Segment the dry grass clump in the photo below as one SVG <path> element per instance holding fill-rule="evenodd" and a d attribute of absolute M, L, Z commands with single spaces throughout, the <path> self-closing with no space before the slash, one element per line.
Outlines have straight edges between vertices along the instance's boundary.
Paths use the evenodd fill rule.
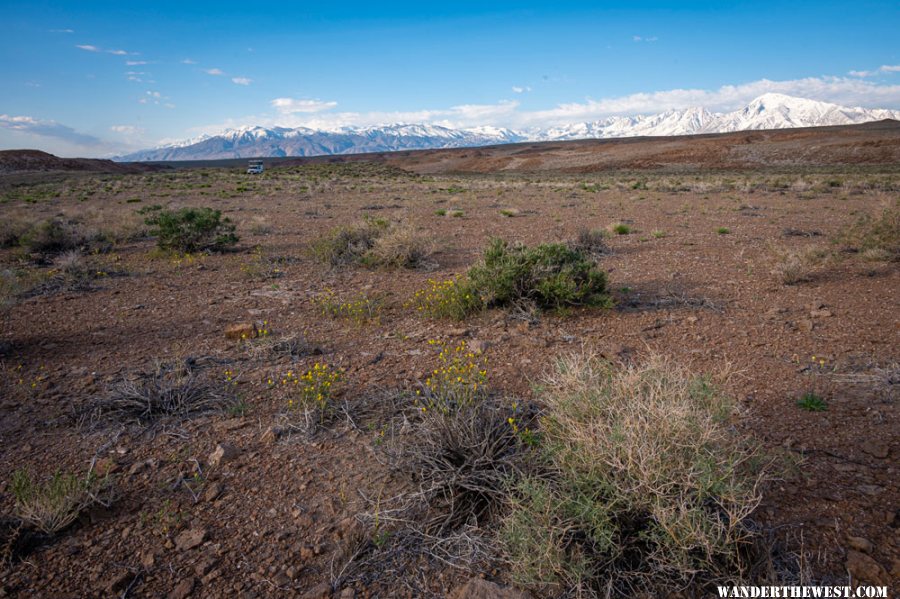
<path fill-rule="evenodd" d="M 513 488 L 510 511 L 503 523 L 502 536 L 514 579 L 543 593 L 582 596 L 632 596 L 744 578 L 751 565 L 746 558 L 753 540 L 748 518 L 759 503 L 763 478 L 754 454 L 727 424 L 732 407 L 725 396 L 706 379 L 697 377 L 659 357 L 651 357 L 644 364 L 616 369 L 590 354 L 576 354 L 563 359 L 543 384 L 542 442 L 547 462 L 545 475 L 522 477 Z"/>
<path fill-rule="evenodd" d="M 505 507 L 509 482 L 525 470 L 521 440 L 509 422 L 513 412 L 509 405 L 493 399 L 483 400 L 448 411 L 434 410 L 423 412 L 413 421 L 410 434 L 402 448 L 403 469 L 419 487 L 412 496 L 416 502 L 428 508 L 419 520 L 422 529 L 432 534 L 443 534 L 457 530 L 466 525 L 483 526 L 495 521 Z"/>
<path fill-rule="evenodd" d="M 430 241 L 407 226 L 394 226 L 384 219 L 367 218 L 361 226 L 337 228 L 313 244 L 312 253 L 319 260 L 335 267 L 357 264 L 374 267 L 397 268 L 420 268 L 427 265 L 427 259 L 433 252 L 433 247 Z"/>
<path fill-rule="evenodd" d="M 470 350 L 463 341 L 451 347 L 430 340 L 439 353 L 437 366 L 418 390 L 405 417 L 404 431 L 398 440 L 393 458 L 396 469 L 409 479 L 417 490 L 402 495 L 391 502 L 392 512 L 407 527 L 427 535 L 444 538 L 468 527 L 483 527 L 495 521 L 504 509 L 510 481 L 521 476 L 528 468 L 526 453 L 534 413 L 518 403 L 493 396 L 487 392 L 487 360 L 481 354 Z"/>
<path fill-rule="evenodd" d="M 26 251 L 34 257 L 44 260 L 62 253 L 77 249 L 86 243 L 86 236 L 71 222 L 53 218 L 35 223 L 19 237 L 18 242 Z"/>
<path fill-rule="evenodd" d="M 363 258 L 364 262 L 370 265 L 391 268 L 403 268 L 412 269 L 421 268 L 428 265 L 428 260 L 434 251 L 432 242 L 409 226 L 397 226 L 390 229 L 376 238 L 372 246 Z"/>
<path fill-rule="evenodd" d="M 861 252 L 865 259 L 877 261 L 893 261 L 900 260 L 900 201 L 896 201 L 893 205 L 885 207 L 879 216 L 875 217 L 867 215 L 861 218 L 839 236 L 838 240 L 843 246 Z"/>
<path fill-rule="evenodd" d="M 113 498 L 112 487 L 108 478 L 101 478 L 90 472 L 83 477 L 72 474 L 64 474 L 58 471 L 46 481 L 41 482 L 33 479 L 26 469 L 15 471 L 9 485 L 10 491 L 15 500 L 15 513 L 21 520 L 47 534 L 55 534 L 70 526 L 84 510 L 94 505 L 110 506 Z"/>
<path fill-rule="evenodd" d="M 249 227 L 250 232 L 254 235 L 264 236 L 273 233 L 273 228 L 266 217 L 257 215 L 252 217 Z"/>
<path fill-rule="evenodd" d="M 30 223 L 22 218 L 17 218 L 10 215 L 4 218 L 0 225 L 0 249 L 5 248 L 10 248 L 19 246 L 21 238 L 27 233 L 30 227 Z"/>
<path fill-rule="evenodd" d="M 22 291 L 22 284 L 20 279 L 16 272 L 10 269 L 4 269 L 0 271 L 0 316 L 4 317 L 9 309 L 15 304 L 16 300 Z"/>
<path fill-rule="evenodd" d="M 148 425 L 164 417 L 186 419 L 199 414 L 227 410 L 238 405 L 239 399 L 235 396 L 232 386 L 226 381 L 218 381 L 207 371 L 199 369 L 193 361 L 189 359 L 181 363 L 159 363 L 151 373 L 143 373 L 132 379 L 127 379 L 114 386 L 108 396 L 97 400 L 94 405 L 99 416 L 135 421 L 143 425 Z"/>
<path fill-rule="evenodd" d="M 345 266 L 360 263 L 364 257 L 375 244 L 375 240 L 389 228 L 389 224 L 386 220 L 367 218 L 362 225 L 351 227 L 343 227 L 335 229 L 325 236 L 313 243 L 311 250 L 312 255 L 320 261 L 334 267 Z"/>
<path fill-rule="evenodd" d="M 826 264 L 830 255 L 828 250 L 818 246 L 813 246 L 800 249 L 786 249 L 772 248 L 775 255 L 775 262 L 771 272 L 785 285 L 792 285 L 810 280 L 815 272 Z"/>
<path fill-rule="evenodd" d="M 569 245 L 575 249 L 581 251 L 595 257 L 603 256 L 611 252 L 606 241 L 608 235 L 607 232 L 601 229 L 589 229 L 585 228 L 578 231 L 576 239 Z"/>
<path fill-rule="evenodd" d="M 297 334 L 279 336 L 271 335 L 262 336 L 245 345 L 248 353 L 255 360 L 281 359 L 289 359 L 293 361 L 305 356 L 322 354 L 321 348 L 309 342 L 304 336 Z"/>

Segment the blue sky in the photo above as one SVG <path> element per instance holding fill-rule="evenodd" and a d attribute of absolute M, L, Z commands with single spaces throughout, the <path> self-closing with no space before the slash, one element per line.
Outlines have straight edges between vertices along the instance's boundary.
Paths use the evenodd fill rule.
<path fill-rule="evenodd" d="M 0 24 L 0 148 L 34 147 L 63 155 L 106 156 L 233 127 L 256 124 L 330 128 L 396 122 L 426 122 L 463 127 L 485 125 L 527 128 L 702 105 L 714 110 L 736 109 L 766 90 L 851 105 L 900 109 L 900 5 L 896 2 L 549 2 L 355 3 L 267 2 L 14 2 L 3 0 Z"/>

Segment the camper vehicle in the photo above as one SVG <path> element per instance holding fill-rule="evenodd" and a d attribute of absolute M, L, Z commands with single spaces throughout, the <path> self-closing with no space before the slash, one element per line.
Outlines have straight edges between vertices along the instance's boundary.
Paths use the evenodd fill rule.
<path fill-rule="evenodd" d="M 263 160 L 250 160 L 246 173 L 249 174 L 260 174 L 264 172 Z"/>

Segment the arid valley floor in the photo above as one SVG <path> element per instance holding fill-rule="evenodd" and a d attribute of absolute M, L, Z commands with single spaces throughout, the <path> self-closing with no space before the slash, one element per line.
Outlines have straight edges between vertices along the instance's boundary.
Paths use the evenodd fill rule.
<path fill-rule="evenodd" d="M 617 365 L 639 364 L 653 354 L 696 372 L 718 377 L 736 405 L 727 425 L 779 462 L 762 488 L 752 525 L 773 549 L 774 568 L 793 581 L 878 584 L 900 589 L 900 457 L 898 398 L 900 350 L 900 270 L 896 252 L 900 183 L 900 134 L 895 126 L 854 128 L 820 135 L 805 132 L 620 143 L 627 153 L 643 142 L 655 151 L 606 163 L 561 159 L 554 149 L 478 149 L 334 160 L 283 160 L 256 176 L 244 174 L 245 162 L 114 173 L 28 170 L 0 175 L 1 269 L 5 272 L 0 357 L 0 550 L 0 597 L 269 597 L 466 596 L 461 587 L 473 577 L 496 582 L 504 596 L 553 591 L 521 584 L 503 554 L 477 545 L 464 560 L 458 548 L 418 547 L 394 517 L 397 497 L 418 487 L 394 458 L 406 421 L 415 418 L 414 393 L 439 365 L 438 347 L 465 343 L 485 358 L 489 391 L 540 411 L 545 377 L 559 357 L 590 351 Z M 460 320 L 431 318 L 415 308 L 415 292 L 467 273 L 493 237 L 529 245 L 576 242 L 585 229 L 608 232 L 593 257 L 606 274 L 613 305 L 538 312 L 527 307 L 486 309 Z M 158 372 L 160 364 L 194 371 L 235 400 L 227 408 L 140 423 L 103 412 L 103 399 Z M 53 535 L 19 526 L 12 478 L 24 469 L 38 478 L 90 470 L 115 486 L 109 502 L 84 509 L 72 525 Z M 359 225 L 379 219 L 423 237 L 433 252 L 414 269 L 325 264 L 310 250 L 334 229 Z M 138 210 L 152 206 L 214 208 L 237 224 L 238 244 L 224 253 L 175 253 L 158 251 Z M 63 276 L 65 264 L 29 255 L 20 242 L 28 225 L 55 218 L 95 239 L 80 251 L 77 281 Z M 329 417 L 311 428 L 293 414 L 288 381 L 318 364 L 340 372 Z M 893 247 L 865 248 L 860 227 L 877 221 L 893 232 Z M 489 546 L 502 514 L 472 530 Z M 247 339 L 226 339 L 228 326 L 249 323 Z M 714 150 L 721 138 L 732 139 L 744 149 Z M 704 589 L 689 586 L 672 596 L 698 596 Z M 790 259 L 802 273 L 784 276 Z M 797 405 L 806 394 L 818 403 Z"/>

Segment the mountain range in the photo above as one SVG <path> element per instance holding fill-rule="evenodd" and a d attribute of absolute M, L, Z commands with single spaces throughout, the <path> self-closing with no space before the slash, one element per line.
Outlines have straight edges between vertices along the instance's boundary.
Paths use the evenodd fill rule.
<path fill-rule="evenodd" d="M 489 126 L 457 129 L 430 124 L 393 124 L 384 126 L 346 127 L 335 130 L 251 126 L 228 130 L 219 135 L 205 136 L 133 153 L 115 159 L 122 161 L 162 161 L 326 155 L 425 149 L 469 147 L 520 142 L 702 134 L 751 130 L 846 125 L 886 119 L 900 120 L 900 111 L 851 107 L 768 92 L 742 108 L 731 112 L 713 112 L 701 107 L 666 111 L 655 115 L 614 116 L 599 120 L 546 128 L 533 128 L 519 131 Z"/>

